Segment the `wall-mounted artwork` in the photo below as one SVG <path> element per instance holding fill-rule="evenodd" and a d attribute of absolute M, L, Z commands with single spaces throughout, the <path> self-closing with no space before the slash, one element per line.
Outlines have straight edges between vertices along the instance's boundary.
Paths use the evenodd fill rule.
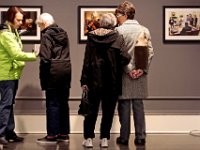
<path fill-rule="evenodd" d="M 164 31 L 163 38 L 164 42 L 200 42 L 200 6 L 164 6 L 163 9 L 164 19 L 163 23 L 164 27 L 163 26 Z"/>
<path fill-rule="evenodd" d="M 22 25 L 18 30 L 21 37 L 23 43 L 39 43 L 40 41 L 41 36 L 39 27 L 37 26 L 35 22 L 36 20 L 42 12 L 42 6 L 17 6 L 20 7 L 25 13 L 24 20 Z M 4 23 L 6 20 L 6 13 L 8 9 L 11 6 L 0 6 L 0 23 Z"/>
<path fill-rule="evenodd" d="M 102 14 L 107 13 L 114 13 L 116 8 L 115 6 L 79 6 L 78 9 L 78 15 L 79 13 L 78 20 L 78 37 L 79 43 L 85 43 L 87 40 L 87 33 L 92 30 L 93 30 L 98 27 L 98 21 Z"/>

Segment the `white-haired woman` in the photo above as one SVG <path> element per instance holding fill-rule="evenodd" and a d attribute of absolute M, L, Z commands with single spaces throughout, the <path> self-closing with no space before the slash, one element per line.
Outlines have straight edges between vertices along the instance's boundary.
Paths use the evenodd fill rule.
<path fill-rule="evenodd" d="M 130 57 L 127 52 L 123 51 L 123 37 L 119 35 L 117 31 L 113 30 L 116 25 L 117 21 L 115 16 L 111 13 L 107 13 L 102 15 L 99 21 L 100 26 L 101 27 L 97 29 L 88 33 L 88 41 L 86 46 L 83 66 L 81 78 L 81 86 L 83 90 L 88 90 L 88 97 L 89 101 L 92 105 L 91 112 L 84 120 L 84 137 L 83 146 L 88 147 L 93 147 L 93 140 L 92 140 L 95 136 L 94 131 L 96 122 L 98 115 L 98 113 L 100 102 L 102 107 L 102 116 L 100 128 L 100 147 L 108 147 L 108 141 L 110 138 L 110 132 L 112 125 L 113 117 L 116 104 L 118 97 L 121 93 L 122 71 L 123 66 L 129 63 Z"/>
<path fill-rule="evenodd" d="M 69 116 L 69 107 L 68 103 L 70 86 L 71 78 L 71 65 L 70 58 L 69 43 L 68 39 L 67 32 L 58 26 L 51 15 L 47 13 L 42 13 L 39 17 L 37 21 L 36 21 L 40 28 L 42 33 L 40 50 L 39 54 L 40 58 L 40 81 L 42 90 L 45 90 L 46 102 L 47 129 L 47 135 L 43 138 L 37 140 L 37 142 L 42 143 L 52 143 L 56 144 L 58 140 L 59 141 L 63 141 L 68 142 L 69 140 L 70 127 Z"/>

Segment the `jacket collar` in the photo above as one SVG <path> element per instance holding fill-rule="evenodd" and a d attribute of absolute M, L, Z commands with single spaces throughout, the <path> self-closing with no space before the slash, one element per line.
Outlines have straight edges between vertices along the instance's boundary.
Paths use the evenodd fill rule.
<path fill-rule="evenodd" d="M 40 32 L 45 33 L 49 28 L 58 27 L 57 24 L 53 23 L 55 24 L 52 24 L 48 26 L 43 30 Z"/>
<path fill-rule="evenodd" d="M 11 23 L 7 21 L 6 20 L 5 24 L 7 27 L 7 29 L 8 31 L 13 33 L 16 37 L 16 39 L 18 43 L 21 48 L 23 47 L 19 34 L 17 29 L 12 29 L 11 24 L 10 26 Z"/>
<path fill-rule="evenodd" d="M 139 22 L 136 20 L 132 20 L 128 19 L 122 24 L 138 24 L 139 26 Z"/>

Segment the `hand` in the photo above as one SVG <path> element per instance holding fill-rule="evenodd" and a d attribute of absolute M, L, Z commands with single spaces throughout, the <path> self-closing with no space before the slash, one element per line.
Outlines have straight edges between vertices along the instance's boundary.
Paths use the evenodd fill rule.
<path fill-rule="evenodd" d="M 33 52 L 34 52 L 36 56 L 38 56 L 40 52 L 40 49 L 35 50 L 34 48 L 32 51 Z"/>
<path fill-rule="evenodd" d="M 138 70 L 135 69 L 129 72 L 129 75 L 132 79 L 136 79 L 140 77 L 144 74 L 144 71 L 141 69 L 136 69 Z"/>
<path fill-rule="evenodd" d="M 83 91 L 88 91 L 89 90 L 87 85 L 84 85 L 81 87 Z"/>
<path fill-rule="evenodd" d="M 133 69 L 135 70 L 133 70 L 129 72 L 129 76 L 134 79 L 137 77 L 137 70 Z"/>
<path fill-rule="evenodd" d="M 137 72 L 137 76 L 136 74 L 137 78 L 141 77 L 144 73 L 145 72 L 141 69 L 138 69 Z"/>

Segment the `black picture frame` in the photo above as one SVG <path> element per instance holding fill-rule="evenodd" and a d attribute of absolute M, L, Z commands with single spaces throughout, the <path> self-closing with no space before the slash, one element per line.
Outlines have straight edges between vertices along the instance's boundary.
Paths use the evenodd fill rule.
<path fill-rule="evenodd" d="M 183 43 L 188 42 L 200 42 L 200 6 L 163 6 L 163 42 L 166 43 L 175 43 L 179 42 Z"/>
<path fill-rule="evenodd" d="M 35 22 L 36 20 L 42 12 L 42 6 L 17 6 L 19 7 L 25 12 L 25 16 L 24 19 L 25 19 L 24 23 L 20 28 L 18 31 L 19 31 L 20 36 L 23 43 L 40 43 L 41 35 L 39 27 L 37 26 Z M 12 6 L 0 6 L 0 23 L 4 23 L 6 19 L 5 20 L 6 11 Z M 29 29 L 31 30 L 26 31 L 27 25 L 29 25 Z"/>
<path fill-rule="evenodd" d="M 110 12 L 113 13 L 114 13 L 114 12 L 116 8 L 116 6 L 78 6 L 78 43 L 83 44 L 84 42 L 85 44 L 87 40 L 87 36 L 84 32 L 87 27 L 88 22 L 92 20 L 97 21 L 99 18 L 101 14 Z"/>

